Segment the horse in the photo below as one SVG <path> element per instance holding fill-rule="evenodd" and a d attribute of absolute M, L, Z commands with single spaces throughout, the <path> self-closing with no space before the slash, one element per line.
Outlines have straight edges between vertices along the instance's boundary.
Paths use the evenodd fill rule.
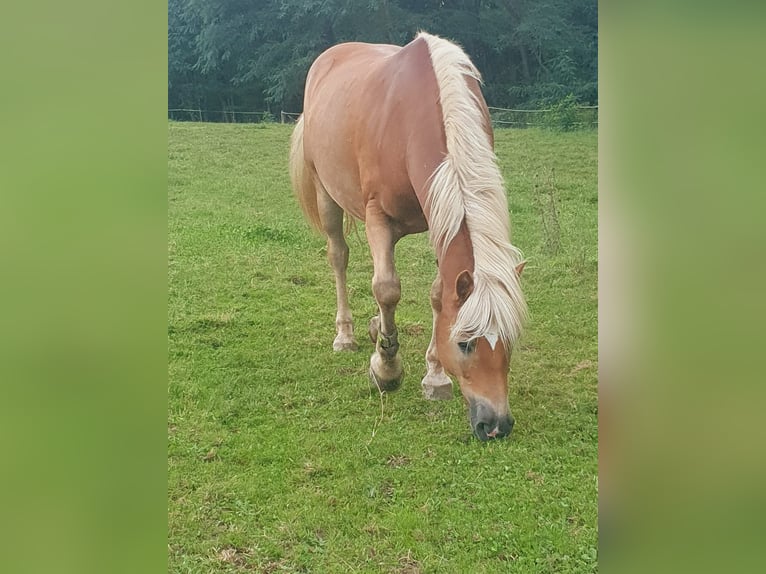
<path fill-rule="evenodd" d="M 310 67 L 306 79 L 303 111 L 291 136 L 290 173 L 293 187 L 306 219 L 327 237 L 327 255 L 335 277 L 337 302 L 335 351 L 357 350 L 346 284 L 349 253 L 343 219 L 363 221 L 373 263 L 372 291 L 380 312 L 369 323 L 369 334 L 375 346 L 369 369 L 370 383 L 383 393 L 399 388 L 403 373 L 394 314 L 402 292 L 394 261 L 394 247 L 402 236 L 428 231 L 437 260 L 437 272 L 430 291 L 433 320 L 432 336 L 425 355 L 426 373 L 421 383 L 425 398 L 435 400 L 453 398 L 451 375 L 458 380 L 474 435 L 482 441 L 509 436 L 515 422 L 509 407 L 508 385 L 511 351 L 520 336 L 528 310 L 519 280 L 525 262 L 518 248 L 511 244 L 509 214 L 503 179 L 494 152 L 494 139 L 488 108 L 480 90 L 481 74 L 459 45 L 422 31 L 406 46 L 354 42 L 335 45 L 320 54 Z"/>

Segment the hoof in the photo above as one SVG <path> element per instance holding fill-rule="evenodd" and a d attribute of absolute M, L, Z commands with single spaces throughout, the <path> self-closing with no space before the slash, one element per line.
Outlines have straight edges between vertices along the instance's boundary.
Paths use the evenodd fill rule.
<path fill-rule="evenodd" d="M 452 380 L 443 373 L 439 375 L 428 375 L 422 380 L 421 384 L 424 396 L 427 400 L 449 400 L 453 398 Z"/>
<path fill-rule="evenodd" d="M 397 377 L 399 378 L 385 380 L 383 379 L 379 379 L 371 367 L 369 371 L 370 382 L 371 386 L 381 392 L 392 392 L 397 390 L 401 386 L 402 376 Z"/>
<path fill-rule="evenodd" d="M 339 335 L 335 339 L 333 343 L 333 349 L 335 352 L 350 351 L 354 351 L 358 350 L 358 346 L 356 342 L 353 338 L 343 337 Z"/>
<path fill-rule="evenodd" d="M 372 387 L 382 392 L 392 392 L 398 389 L 401 385 L 403 377 L 403 370 L 401 365 L 401 361 L 398 356 L 390 361 L 383 361 L 378 353 L 374 353 L 371 358 L 369 373 L 370 383 Z"/>
<path fill-rule="evenodd" d="M 380 323 L 379 316 L 375 316 L 370 319 L 369 328 L 368 330 L 371 341 L 374 345 L 377 343 L 379 331 L 379 325 Z"/>

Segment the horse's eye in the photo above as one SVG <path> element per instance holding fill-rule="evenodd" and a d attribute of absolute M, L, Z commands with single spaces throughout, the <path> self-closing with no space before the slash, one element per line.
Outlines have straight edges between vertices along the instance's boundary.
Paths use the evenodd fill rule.
<path fill-rule="evenodd" d="M 468 341 L 462 341 L 457 343 L 461 351 L 466 354 L 473 352 L 475 345 L 475 340 Z"/>

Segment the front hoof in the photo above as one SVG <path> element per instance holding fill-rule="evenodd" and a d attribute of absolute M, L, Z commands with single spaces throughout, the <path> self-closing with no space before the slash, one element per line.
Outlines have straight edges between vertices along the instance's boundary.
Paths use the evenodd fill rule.
<path fill-rule="evenodd" d="M 424 396 L 428 400 L 449 400 L 453 398 L 452 380 L 443 373 L 439 375 L 426 375 L 422 381 L 421 384 Z"/>
<path fill-rule="evenodd" d="M 369 371 L 370 382 L 371 386 L 381 392 L 394 392 L 401 386 L 402 376 L 394 379 L 389 379 L 387 380 L 378 378 L 373 369 L 371 367 Z"/>
<path fill-rule="evenodd" d="M 403 377 L 403 371 L 400 358 L 397 355 L 394 359 L 387 361 L 383 361 L 378 353 L 374 353 L 371 358 L 369 373 L 370 383 L 372 387 L 382 392 L 392 392 L 398 389 L 401 385 Z"/>
<path fill-rule="evenodd" d="M 354 351 L 358 350 L 358 346 L 356 342 L 353 337 L 345 337 L 338 335 L 335 339 L 333 343 L 333 349 L 335 352 L 350 351 Z"/>

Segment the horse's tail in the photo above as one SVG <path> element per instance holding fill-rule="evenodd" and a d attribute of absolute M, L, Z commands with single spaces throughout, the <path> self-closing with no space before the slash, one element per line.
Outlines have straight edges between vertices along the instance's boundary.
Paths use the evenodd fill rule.
<path fill-rule="evenodd" d="M 312 175 L 304 160 L 303 138 L 304 128 L 304 118 L 302 114 L 295 126 L 291 139 L 290 164 L 290 174 L 294 191 L 307 220 L 318 230 L 322 229 L 318 208 L 316 190 Z"/>

